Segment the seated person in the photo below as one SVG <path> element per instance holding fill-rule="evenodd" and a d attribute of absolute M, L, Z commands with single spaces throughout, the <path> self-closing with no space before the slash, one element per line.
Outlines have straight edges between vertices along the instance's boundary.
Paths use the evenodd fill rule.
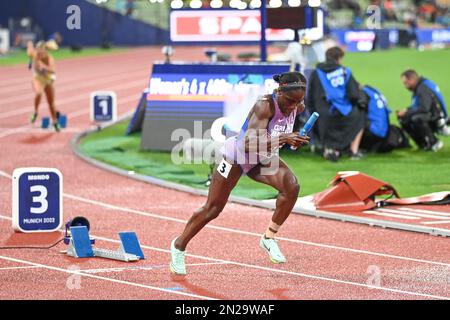
<path fill-rule="evenodd" d="M 411 137 L 414 140 L 418 147 L 427 151 L 437 151 L 443 147 L 443 142 L 438 139 L 435 134 L 439 131 L 441 125 L 445 123 L 444 107 L 440 103 L 437 94 L 429 87 L 432 86 L 430 81 L 418 75 L 416 71 L 412 70 L 407 70 L 401 74 L 402 82 L 407 89 L 413 92 L 412 105 L 408 108 L 397 112 L 397 116 L 402 127 Z"/>
<path fill-rule="evenodd" d="M 360 147 L 361 149 L 373 152 L 389 152 L 396 148 L 408 147 L 410 146 L 406 135 L 402 129 L 394 125 L 390 125 L 389 117 L 390 111 L 386 98 L 376 89 L 367 85 L 362 87 L 361 94 L 362 96 L 360 100 L 362 105 L 361 107 L 367 110 L 366 126 L 364 132 Z"/>
<path fill-rule="evenodd" d="M 350 151 L 351 159 L 359 159 L 363 156 L 359 150 L 359 146 L 363 133 L 365 122 L 365 117 L 364 112 L 357 105 L 360 96 L 359 86 L 349 68 L 342 67 L 341 62 L 345 52 L 340 47 L 332 47 L 326 51 L 326 62 L 318 64 L 316 69 L 312 72 L 310 77 L 307 96 L 307 108 L 310 113 L 317 111 L 320 115 L 316 130 L 319 132 L 313 137 L 317 148 L 323 147 L 323 155 L 325 159 L 336 162 L 343 152 Z"/>

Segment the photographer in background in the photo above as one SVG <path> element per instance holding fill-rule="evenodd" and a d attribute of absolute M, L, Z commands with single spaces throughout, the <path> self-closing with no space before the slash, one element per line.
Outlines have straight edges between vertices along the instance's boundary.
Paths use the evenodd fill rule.
<path fill-rule="evenodd" d="M 408 108 L 403 110 L 397 111 L 397 117 L 402 127 L 411 137 L 415 142 L 419 148 L 428 151 L 439 151 L 443 146 L 443 142 L 436 137 L 437 133 L 446 134 L 448 130 L 446 123 L 447 113 L 444 100 L 437 86 L 429 80 L 419 76 L 415 70 L 410 69 L 405 71 L 401 75 L 401 79 L 404 85 L 409 91 L 413 92 L 412 101 L 412 105 Z"/>

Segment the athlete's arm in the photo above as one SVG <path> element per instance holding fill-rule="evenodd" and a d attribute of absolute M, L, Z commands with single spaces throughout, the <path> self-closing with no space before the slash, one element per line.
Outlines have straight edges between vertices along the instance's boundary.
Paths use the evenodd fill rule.
<path fill-rule="evenodd" d="M 32 41 L 28 41 L 27 44 L 27 53 L 28 57 L 33 58 L 35 50 L 34 52 L 34 49 L 33 43 Z"/>
<path fill-rule="evenodd" d="M 274 112 L 271 108 L 269 101 L 266 99 L 262 99 L 257 101 L 251 112 L 245 137 L 245 152 L 262 152 L 260 151 L 270 152 L 275 148 L 286 143 L 293 145 L 298 146 L 305 140 L 298 133 L 282 134 L 277 137 L 269 137 L 267 131 L 267 126 Z"/>
<path fill-rule="evenodd" d="M 49 55 L 49 65 L 47 66 L 47 70 L 52 73 L 55 73 L 56 68 L 55 61 L 53 57 L 54 56 Z"/>
<path fill-rule="evenodd" d="M 55 62 L 53 57 L 49 55 L 49 61 L 48 65 L 42 62 L 43 61 L 38 61 L 40 62 L 39 65 L 40 69 L 42 69 L 48 72 L 53 73 L 55 72 Z"/>

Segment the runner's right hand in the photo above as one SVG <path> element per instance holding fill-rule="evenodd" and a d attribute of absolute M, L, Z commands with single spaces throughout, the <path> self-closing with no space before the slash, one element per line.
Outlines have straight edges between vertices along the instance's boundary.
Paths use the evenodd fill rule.
<path fill-rule="evenodd" d="M 308 136 L 301 136 L 298 132 L 294 132 L 294 133 L 285 134 L 286 143 L 287 143 L 292 146 L 297 148 L 302 145 L 306 145 L 309 144 L 310 137 Z"/>

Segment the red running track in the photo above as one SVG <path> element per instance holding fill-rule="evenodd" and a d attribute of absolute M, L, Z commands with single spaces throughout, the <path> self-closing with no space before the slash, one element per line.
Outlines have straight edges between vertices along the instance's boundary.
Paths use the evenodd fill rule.
<path fill-rule="evenodd" d="M 134 230 L 138 235 L 147 259 L 136 263 L 126 263 L 102 259 L 73 259 L 61 253 L 66 247 L 62 244 L 50 249 L 0 249 L 0 299 L 294 299 L 450 299 L 450 253 L 448 249 L 448 239 L 409 232 L 389 230 L 292 214 L 281 230 L 280 245 L 289 261 L 283 265 L 273 265 L 258 245 L 260 234 L 265 230 L 272 213 L 268 210 L 230 203 L 219 218 L 206 227 L 190 244 L 187 257 L 188 273 L 186 277 L 172 276 L 168 270 L 170 241 L 179 234 L 194 210 L 203 204 L 204 198 L 143 183 L 95 168 L 74 156 L 68 145 L 73 133 L 89 127 L 88 96 L 93 90 L 113 89 L 118 93 L 119 115 L 134 109 L 142 89 L 146 86 L 152 61 L 161 59 L 160 48 L 143 48 L 104 57 L 83 58 L 58 62 L 57 102 L 59 108 L 68 115 L 70 129 L 58 134 L 31 128 L 27 123 L 33 97 L 30 87 L 30 76 L 25 66 L 3 68 L 0 77 L 0 245 L 21 241 L 11 230 L 11 172 L 18 167 L 38 166 L 59 168 L 64 176 L 64 205 L 65 219 L 81 215 L 89 218 L 98 247 L 117 248 L 118 231 Z M 203 59 L 202 48 L 176 48 L 177 60 Z M 235 52 L 243 48 L 223 48 L 229 52 Z M 49 113 L 42 104 L 42 114 Z"/>

